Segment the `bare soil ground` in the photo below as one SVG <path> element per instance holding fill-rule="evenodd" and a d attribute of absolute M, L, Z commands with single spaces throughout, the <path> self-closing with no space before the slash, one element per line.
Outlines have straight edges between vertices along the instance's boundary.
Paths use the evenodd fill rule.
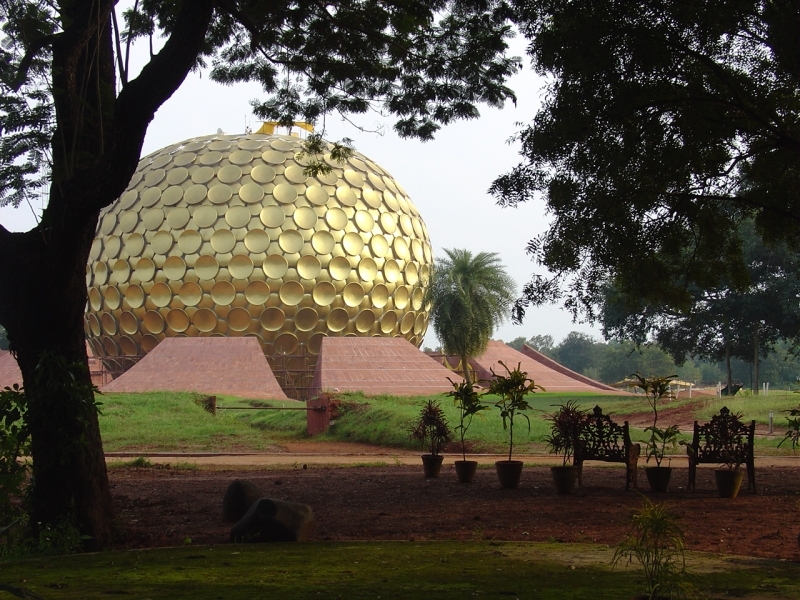
<path fill-rule="evenodd" d="M 480 468 L 472 485 L 458 484 L 452 465 L 447 463 L 438 479 L 424 479 L 420 466 L 340 466 L 308 463 L 308 467 L 241 466 L 188 470 L 159 466 L 147 468 L 119 468 L 110 470 L 113 497 L 124 533 L 119 546 L 133 548 L 202 544 L 227 543 L 231 525 L 221 520 L 222 499 L 228 484 L 236 478 L 249 479 L 261 488 L 264 496 L 309 504 L 316 514 L 315 540 L 494 540 L 587 542 L 616 545 L 628 531 L 632 512 L 643 502 L 635 491 L 626 491 L 623 468 L 591 464 L 584 467 L 584 485 L 571 496 L 556 496 L 547 467 L 525 467 L 519 490 L 501 490 L 492 466 Z M 758 494 L 744 490 L 734 500 L 717 498 L 712 469 L 702 468 L 698 471 L 696 492 L 686 492 L 687 469 L 675 467 L 669 493 L 651 494 L 642 471 L 638 489 L 654 502 L 667 502 L 683 524 L 688 550 L 799 561 L 800 468 L 795 464 L 790 466 L 757 467 Z"/>

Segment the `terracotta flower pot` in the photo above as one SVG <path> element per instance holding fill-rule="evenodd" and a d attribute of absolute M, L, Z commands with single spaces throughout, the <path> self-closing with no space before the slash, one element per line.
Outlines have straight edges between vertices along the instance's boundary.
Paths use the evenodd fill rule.
<path fill-rule="evenodd" d="M 478 465 L 477 461 L 458 460 L 454 462 L 457 476 L 460 483 L 470 483 L 474 478 Z"/>
<path fill-rule="evenodd" d="M 672 468 L 670 467 L 645 467 L 645 473 L 647 477 L 650 488 L 652 492 L 667 492 L 668 487 L 671 476 Z"/>
<path fill-rule="evenodd" d="M 443 455 L 435 455 L 427 454 L 421 456 L 424 470 L 424 476 L 427 478 L 437 478 L 440 472 L 443 460 Z"/>
<path fill-rule="evenodd" d="M 733 498 L 737 497 L 742 481 L 744 472 L 739 469 L 715 469 L 715 476 L 717 487 L 720 497 L 725 498 Z"/>
<path fill-rule="evenodd" d="M 501 487 L 508 489 L 515 489 L 518 487 L 523 466 L 523 461 L 507 460 L 495 462 L 498 477 Z"/>
<path fill-rule="evenodd" d="M 553 466 L 550 468 L 552 477 L 556 488 L 557 494 L 562 495 L 567 495 L 573 493 L 578 472 L 578 468 L 574 466 L 565 465 L 563 466 Z"/>

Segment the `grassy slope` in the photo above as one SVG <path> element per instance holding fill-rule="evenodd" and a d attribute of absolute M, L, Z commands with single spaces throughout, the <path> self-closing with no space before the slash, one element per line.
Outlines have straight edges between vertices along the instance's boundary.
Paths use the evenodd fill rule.
<path fill-rule="evenodd" d="M 127 597 L 158 599 L 189 598 L 198 600 L 224 598 L 331 598 L 458 599 L 475 596 L 486 598 L 534 598 L 545 600 L 576 598 L 620 600 L 643 590 L 640 568 L 610 568 L 611 549 L 596 546 L 479 542 L 372 542 L 368 543 L 326 543 L 199 547 L 116 552 L 30 560 L 0 565 L 0 581 L 24 587 L 50 600 L 74 598 L 107 598 L 121 593 Z M 800 584 L 794 563 L 690 554 L 687 561 L 696 589 L 708 600 L 727 598 L 791 599 L 800 597 Z"/>

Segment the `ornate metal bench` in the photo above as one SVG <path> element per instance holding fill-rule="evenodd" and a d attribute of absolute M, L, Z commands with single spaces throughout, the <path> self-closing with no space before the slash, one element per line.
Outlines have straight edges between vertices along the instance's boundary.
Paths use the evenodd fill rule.
<path fill-rule="evenodd" d="M 578 469 L 578 484 L 582 486 L 582 470 L 583 462 L 587 460 L 596 460 L 608 462 L 619 462 L 626 464 L 626 491 L 632 485 L 637 489 L 637 466 L 641 448 L 640 444 L 631 442 L 629 431 L 629 426 L 626 420 L 623 425 L 616 424 L 608 415 L 604 415 L 600 407 L 596 406 L 591 413 L 587 414 L 581 426 L 579 434 L 579 443 L 575 451 L 574 464 Z"/>
<path fill-rule="evenodd" d="M 696 468 L 699 463 L 712 463 L 721 464 L 733 462 L 746 465 L 748 478 L 748 489 L 756 492 L 753 445 L 755 425 L 754 419 L 750 424 L 743 423 L 738 415 L 734 414 L 726 407 L 722 407 L 719 414 L 712 417 L 708 423 L 700 426 L 695 420 L 693 438 L 691 444 L 687 445 L 687 453 L 689 461 L 689 477 L 687 489 L 695 489 Z"/>

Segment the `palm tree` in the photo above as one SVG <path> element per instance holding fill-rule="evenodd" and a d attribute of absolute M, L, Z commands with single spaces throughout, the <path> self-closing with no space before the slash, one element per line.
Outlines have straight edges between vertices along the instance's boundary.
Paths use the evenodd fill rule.
<path fill-rule="evenodd" d="M 445 353 L 461 358 L 465 379 L 470 384 L 469 359 L 483 353 L 494 330 L 509 314 L 511 304 L 516 294 L 515 282 L 506 272 L 496 253 L 481 252 L 475 255 L 464 249 L 444 249 L 447 257 L 436 260 L 426 294 L 426 302 L 430 307 L 430 315 L 435 333 L 442 344 Z"/>

